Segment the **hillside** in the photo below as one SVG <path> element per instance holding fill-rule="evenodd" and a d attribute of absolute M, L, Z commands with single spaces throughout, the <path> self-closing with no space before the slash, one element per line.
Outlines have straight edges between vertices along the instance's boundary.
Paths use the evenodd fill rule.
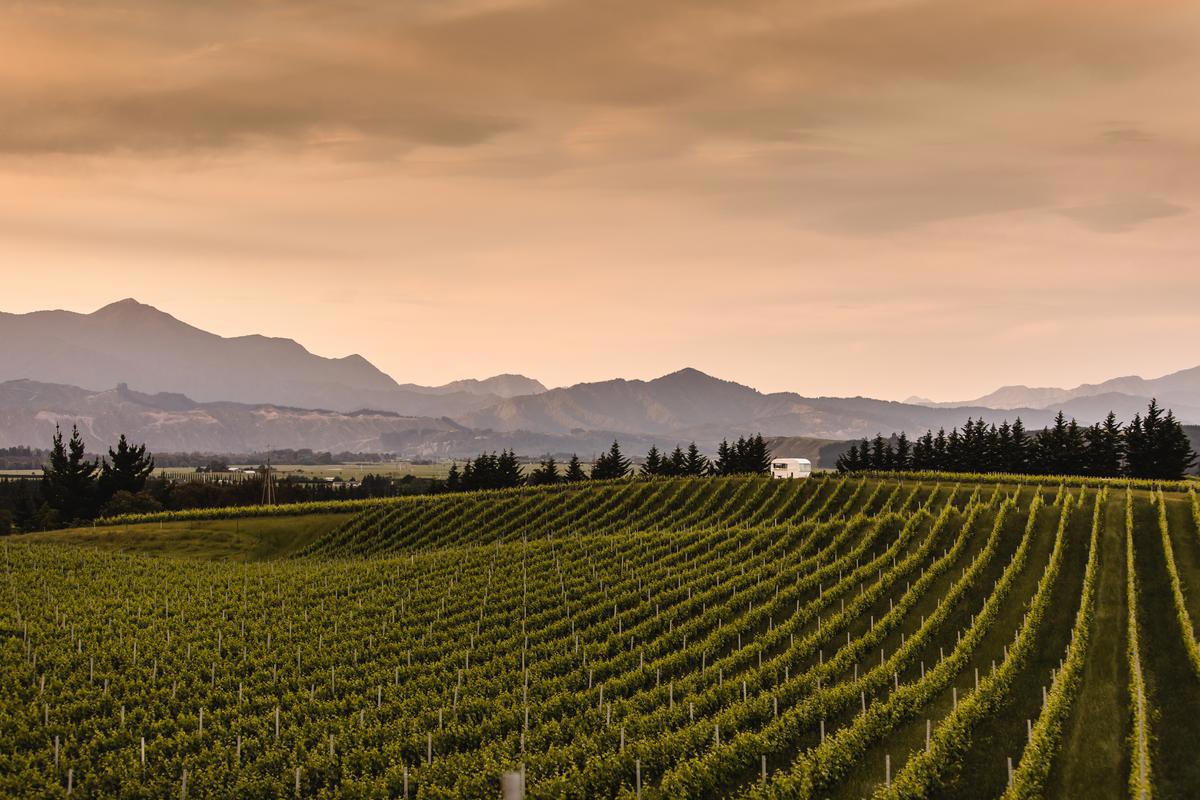
<path fill-rule="evenodd" d="M 456 416 L 457 420 L 474 429 L 525 430 L 556 433 L 599 429 L 675 436 L 711 448 L 723 437 L 760 432 L 768 436 L 807 436 L 837 441 L 905 430 L 910 436 L 941 427 L 949 429 L 960 425 L 969 417 L 998 421 L 1020 415 L 1028 428 L 1039 428 L 1050 423 L 1056 410 L 1022 408 L 1002 411 L 981 407 L 933 407 L 856 397 L 809 397 L 789 392 L 765 394 L 752 388 L 710 376 L 694 369 L 686 369 L 652 380 L 615 380 L 554 389 L 535 396 L 510 398 L 486 409 Z M 1103 413 L 1084 408 L 1079 420 L 1087 424 L 1102 417 Z"/>
<path fill-rule="evenodd" d="M 125 383 L 140 391 L 181 393 L 202 402 L 227 401 L 349 411 L 370 408 L 418 416 L 442 416 L 484 407 L 516 391 L 536 392 L 542 385 L 521 376 L 500 376 L 482 381 L 462 381 L 442 387 L 401 386 L 358 354 L 334 359 L 314 355 L 293 340 L 253 335 L 226 338 L 198 329 L 150 306 L 128 298 L 87 314 L 55 310 L 16 315 L 0 312 L 0 341 L 21 342 L 21 346 L 0 349 L 0 380 L 28 379 L 33 381 L 99 388 Z"/>
<path fill-rule="evenodd" d="M 0 749 L 31 753 L 0 774 L 0 795 L 59 796 L 68 780 L 80 796 L 181 796 L 184 777 L 195 796 L 338 796 L 497 797 L 502 771 L 521 769 L 529 798 L 908 797 L 999 798 L 1011 781 L 1023 798 L 1126 797 L 1132 766 L 1154 754 L 1148 781 L 1158 797 L 1193 797 L 1200 773 L 1193 746 L 1200 732 L 1192 621 L 1200 614 L 1200 507 L 1175 485 L 1162 494 L 1029 479 L 1016 483 L 824 475 L 798 482 L 750 477 L 601 482 L 485 493 L 426 496 L 376 503 L 339 522 L 309 518 L 293 537 L 278 527 L 288 519 L 243 520 L 204 563 L 195 534 L 150 526 L 21 537 L 5 550 L 14 599 L 3 612 L 10 643 L 0 653 L 11 689 L 0 714 Z M 225 563 L 240 540 L 252 563 Z M 284 558 L 253 564 L 260 553 Z"/>
<path fill-rule="evenodd" d="M 178 394 L 146 394 L 123 387 L 97 392 L 70 386 L 20 380 L 0 383 L 0 446 L 35 444 L 45 446 L 52 437 L 56 422 L 68 428 L 77 424 L 88 448 L 96 453 L 113 444 L 121 434 L 148 445 L 152 451 L 247 452 L 264 450 L 267 446 L 337 451 L 379 451 L 381 435 L 400 432 L 458 432 L 462 428 L 449 420 L 426 417 L 410 417 L 387 412 L 343 413 L 264 404 L 254 405 L 229 402 L 197 402 Z"/>

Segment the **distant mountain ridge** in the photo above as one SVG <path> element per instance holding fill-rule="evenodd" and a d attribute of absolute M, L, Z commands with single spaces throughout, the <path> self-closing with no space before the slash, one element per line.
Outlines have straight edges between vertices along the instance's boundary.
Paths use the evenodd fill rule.
<path fill-rule="evenodd" d="M 650 443 L 669 447 L 694 441 L 711 453 L 722 438 L 759 433 L 799 446 L 801 438 L 837 442 L 903 431 L 914 437 L 926 430 L 959 426 L 969 417 L 998 422 L 1020 416 L 1030 430 L 1046 426 L 1059 409 L 1088 425 L 1113 410 L 1124 422 L 1146 407 L 1151 391 L 1185 423 L 1200 423 L 1200 367 L 1149 381 L 1131 376 L 1073 390 L 1008 388 L 969 404 L 894 402 L 862 397 L 811 397 L 793 392 L 766 393 L 688 367 L 652 380 L 613 379 L 547 390 L 540 382 L 515 374 L 457 381 L 439 387 L 399 384 L 358 355 L 335 359 L 317 357 L 292 340 L 253 336 L 224 338 L 193 327 L 151 307 L 127 299 L 89 314 L 56 311 L 0 315 L 0 341 L 19 343 L 0 352 L 0 443 L 44 446 L 55 421 L 78 423 L 97 445 L 123 432 L 160 450 L 259 451 L 266 445 L 399 453 L 409 456 L 456 456 L 509 446 L 528 456 L 546 452 L 591 454 L 618 438 L 634 452 Z"/>
<path fill-rule="evenodd" d="M 27 379 L 41 382 L 101 388 L 124 383 L 146 392 L 179 392 L 199 401 L 224 401 L 277 404 L 342 411 L 369 408 L 419 416 L 455 414 L 484 407 L 515 393 L 531 394 L 545 389 L 539 382 L 520 376 L 504 375 L 482 380 L 459 381 L 442 387 L 402 386 L 358 354 L 333 359 L 314 355 L 293 340 L 253 335 L 226 338 L 201 330 L 151 306 L 127 298 L 86 315 L 67 311 L 42 311 L 19 315 L 0 312 L 0 340 L 21 344 L 0 350 L 0 380 Z"/>
<path fill-rule="evenodd" d="M 919 398 L 910 398 L 909 402 L 936 407 L 982 406 L 999 409 L 1064 407 L 1082 399 L 1121 396 L 1134 399 L 1144 404 L 1151 398 L 1157 398 L 1161 405 L 1173 407 L 1178 415 L 1200 422 L 1200 366 L 1178 371 L 1155 379 L 1146 379 L 1139 376 L 1125 376 L 1111 379 L 1098 384 L 1082 384 L 1071 389 L 1017 385 L 1005 386 L 974 400 L 959 402 L 935 402 Z"/>

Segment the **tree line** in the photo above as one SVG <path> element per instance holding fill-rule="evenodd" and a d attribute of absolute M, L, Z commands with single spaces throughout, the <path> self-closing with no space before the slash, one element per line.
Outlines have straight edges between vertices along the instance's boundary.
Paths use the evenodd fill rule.
<path fill-rule="evenodd" d="M 760 433 L 750 437 L 742 437 L 732 443 L 724 439 L 718 447 L 716 459 L 711 460 L 701 452 L 694 441 L 685 449 L 678 445 L 671 454 L 665 454 L 652 445 L 639 466 L 635 467 L 633 460 L 625 456 L 618 441 L 614 441 L 609 450 L 597 457 L 588 472 L 576 454 L 563 466 L 552 455 L 541 461 L 525 475 L 518 457 L 511 450 L 482 454 L 466 462 L 461 470 L 456 463 L 452 466 L 444 488 L 451 491 L 509 488 L 525 485 L 542 485 L 591 480 L 609 480 L 636 476 L 645 478 L 745 474 L 761 474 L 769 471 L 772 455 Z"/>
<path fill-rule="evenodd" d="M 117 444 L 101 457 L 89 457 L 77 428 L 73 428 L 69 439 L 56 427 L 50 451 L 10 450 L 13 455 L 46 455 L 37 461 L 43 471 L 40 479 L 0 478 L 0 535 L 14 531 L 38 531 L 87 523 L 96 517 L 170 510 L 254 505 L 262 501 L 262 479 L 222 483 L 170 479 L 152 476 L 157 462 L 143 444 L 134 446 L 122 434 Z M 277 503 L 288 503 L 392 496 L 430 491 L 441 486 L 439 481 L 407 475 L 400 478 L 368 474 L 354 487 L 286 480 L 276 480 Z"/>
<path fill-rule="evenodd" d="M 852 445 L 837 461 L 838 471 L 929 471 L 1066 475 L 1143 478 L 1169 480 L 1181 479 L 1198 458 L 1185 431 L 1171 410 L 1164 412 L 1153 399 L 1144 416 L 1138 414 L 1125 426 L 1110 412 L 1104 421 L 1086 427 L 1058 412 L 1052 425 L 1029 435 L 1019 417 L 1010 425 L 1006 419 L 999 427 L 981 419 L 969 419 L 961 429 L 930 431 L 911 442 L 904 432 L 886 438 L 881 435 Z"/>

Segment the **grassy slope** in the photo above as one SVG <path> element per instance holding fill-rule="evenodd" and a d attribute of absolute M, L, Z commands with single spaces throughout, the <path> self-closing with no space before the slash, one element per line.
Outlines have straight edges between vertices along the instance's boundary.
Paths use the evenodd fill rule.
<path fill-rule="evenodd" d="M 11 542 L 48 542 L 181 557 L 217 560 L 256 561 L 287 556 L 327 533 L 354 515 L 350 514 L 327 514 L 218 520 L 154 523 L 124 526 L 70 529 L 11 537 Z"/>

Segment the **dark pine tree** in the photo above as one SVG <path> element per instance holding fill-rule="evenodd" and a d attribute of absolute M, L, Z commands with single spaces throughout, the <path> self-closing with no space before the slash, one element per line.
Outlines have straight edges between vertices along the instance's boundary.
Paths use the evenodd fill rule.
<path fill-rule="evenodd" d="M 911 466 L 912 452 L 912 448 L 905 432 L 901 431 L 898 435 L 891 460 L 891 468 L 898 471 L 903 471 L 908 470 Z"/>
<path fill-rule="evenodd" d="M 724 438 L 717 449 L 717 457 L 713 463 L 713 473 L 719 475 L 726 475 L 731 474 L 734 470 L 734 463 L 736 455 L 733 448 Z"/>
<path fill-rule="evenodd" d="M 558 483 L 562 481 L 562 477 L 558 470 L 558 466 L 553 456 L 547 456 L 546 460 L 541 461 L 538 467 L 531 471 L 528 477 L 527 482 L 531 485 L 549 485 Z"/>
<path fill-rule="evenodd" d="M 1011 473 L 1023 473 L 1027 471 L 1028 465 L 1030 445 L 1027 433 L 1022 420 L 1018 416 L 1013 423 L 1011 434 L 1011 441 L 1005 461 L 1005 471 Z"/>
<path fill-rule="evenodd" d="M 50 457 L 50 464 L 43 468 L 41 491 L 42 497 L 49 507 L 57 512 L 59 520 L 63 523 L 89 519 L 93 516 L 97 505 L 97 481 L 96 476 L 99 466 L 97 462 L 86 460 L 84 445 L 77 428 L 73 426 L 71 439 L 64 445 L 62 431 L 56 426 Z"/>
<path fill-rule="evenodd" d="M 869 461 L 869 468 L 877 471 L 890 470 L 891 453 L 890 443 L 878 432 L 877 436 L 872 440 Z"/>
<path fill-rule="evenodd" d="M 496 462 L 497 487 L 502 488 L 510 488 L 519 486 L 524 483 L 524 475 L 520 464 L 513 451 L 504 449 Z"/>
<path fill-rule="evenodd" d="M 567 470 L 564 476 L 565 482 L 576 482 L 586 480 L 588 476 L 583 469 L 580 461 L 577 455 L 573 454 L 567 465 Z"/>
<path fill-rule="evenodd" d="M 683 476 L 687 474 L 687 460 L 686 455 L 680 446 L 676 446 L 668 458 L 666 458 L 664 464 L 664 474 L 674 477 Z"/>
<path fill-rule="evenodd" d="M 1084 431 L 1086 446 L 1086 474 L 1098 477 L 1116 477 L 1121 475 L 1123 467 L 1124 449 L 1124 441 L 1122 427 L 1111 410 L 1104 421 L 1093 425 Z"/>
<path fill-rule="evenodd" d="M 139 493 L 145 488 L 146 482 L 154 468 L 154 458 L 146 452 L 145 444 L 134 447 L 129 446 L 125 436 L 121 435 L 115 450 L 110 447 L 107 459 L 102 460 L 99 481 L 100 502 L 104 502 L 111 498 L 118 492 Z"/>
<path fill-rule="evenodd" d="M 708 458 L 701 453 L 695 442 L 690 442 L 683 465 L 684 473 L 689 476 L 696 477 L 707 475 L 710 471 L 711 465 Z M 672 461 L 674 462 L 675 455 L 672 453 Z"/>
<path fill-rule="evenodd" d="M 652 445 L 647 454 L 643 463 L 640 468 L 640 474 L 644 477 L 655 477 L 665 474 L 664 467 L 664 460 L 657 447 Z"/>
<path fill-rule="evenodd" d="M 624 478 L 630 473 L 631 463 L 622 453 L 618 443 L 615 439 L 608 452 L 599 456 L 593 466 L 591 475 L 592 479 L 611 479 Z"/>
<path fill-rule="evenodd" d="M 854 463 L 858 461 L 858 443 L 850 444 L 850 449 L 838 456 L 836 466 L 838 472 L 852 472 L 857 468 Z"/>

